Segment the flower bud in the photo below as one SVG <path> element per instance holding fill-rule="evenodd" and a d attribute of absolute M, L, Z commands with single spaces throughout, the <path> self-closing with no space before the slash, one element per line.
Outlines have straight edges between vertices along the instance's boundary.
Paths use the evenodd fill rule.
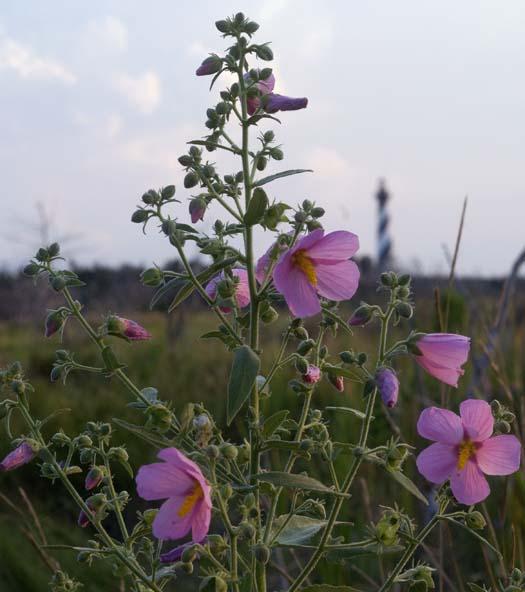
<path fill-rule="evenodd" d="M 397 283 L 397 277 L 395 273 L 393 272 L 385 272 L 381 274 L 380 279 L 380 283 L 384 286 L 390 288 L 395 287 Z"/>
<path fill-rule="evenodd" d="M 329 381 L 334 387 L 338 392 L 344 392 L 345 387 L 344 382 L 344 377 L 333 374 L 328 374 L 328 377 Z"/>
<path fill-rule="evenodd" d="M 315 345 L 315 341 L 312 339 L 308 339 L 301 341 L 298 345 L 297 350 L 296 350 L 298 354 L 303 356 L 305 355 L 312 350 Z"/>
<path fill-rule="evenodd" d="M 364 326 L 372 319 L 373 308 L 367 304 L 363 304 L 355 310 L 348 322 L 349 326 Z"/>
<path fill-rule="evenodd" d="M 217 54 L 212 54 L 203 61 L 196 71 L 196 76 L 204 76 L 211 75 L 216 73 L 221 70 L 222 64 L 222 60 Z"/>
<path fill-rule="evenodd" d="M 261 46 L 256 46 L 255 51 L 255 52 L 258 58 L 264 61 L 269 61 L 273 60 L 273 51 L 267 46 L 269 45 L 259 45 Z"/>
<path fill-rule="evenodd" d="M 158 509 L 148 509 L 143 512 L 142 517 L 144 522 L 147 526 L 151 526 L 152 525 L 154 520 L 158 513 Z"/>
<path fill-rule="evenodd" d="M 397 403 L 399 391 L 399 382 L 394 371 L 386 367 L 381 369 L 376 373 L 375 380 L 376 384 L 384 404 L 390 408 L 394 407 Z"/>
<path fill-rule="evenodd" d="M 85 488 L 89 491 L 97 487 L 102 481 L 104 477 L 104 471 L 98 466 L 93 466 L 87 474 L 85 481 Z"/>
<path fill-rule="evenodd" d="M 228 443 L 224 443 L 226 444 L 221 445 L 220 450 L 221 454 L 228 460 L 234 460 L 238 457 L 238 452 L 237 447 L 233 445 Z"/>
<path fill-rule="evenodd" d="M 269 324 L 272 323 L 277 320 L 277 319 L 279 315 L 276 309 L 271 306 L 268 306 L 261 314 L 261 319 L 265 324 Z"/>
<path fill-rule="evenodd" d="M 154 267 L 143 271 L 140 277 L 142 283 L 147 286 L 153 287 L 157 287 L 163 282 L 164 278 L 162 271 L 158 267 Z"/>
<path fill-rule="evenodd" d="M 256 532 L 255 528 L 251 523 L 247 522 L 242 522 L 239 526 L 239 536 L 244 539 L 251 539 L 255 536 Z"/>
<path fill-rule="evenodd" d="M 129 459 L 129 455 L 125 448 L 121 447 L 111 447 L 108 452 L 108 457 L 118 462 L 127 462 Z"/>
<path fill-rule="evenodd" d="M 191 171 L 186 174 L 186 175 L 183 182 L 185 188 L 188 189 L 194 187 L 198 184 L 199 180 L 198 176 L 195 173 Z"/>
<path fill-rule="evenodd" d="M 61 310 L 50 310 L 45 320 L 45 337 L 50 337 L 60 330 L 64 324 L 65 318 Z"/>
<path fill-rule="evenodd" d="M 270 548 L 266 545 L 260 544 L 254 545 L 253 551 L 256 561 L 265 565 L 269 562 L 271 554 Z"/>
<path fill-rule="evenodd" d="M 293 329 L 294 336 L 298 339 L 305 340 L 309 338 L 309 336 L 308 332 L 304 327 L 300 326 L 299 327 Z"/>
<path fill-rule="evenodd" d="M 482 513 L 478 511 L 473 511 L 466 514 L 465 518 L 465 522 L 468 527 L 474 530 L 480 530 L 484 529 L 486 525 L 486 521 Z"/>
<path fill-rule="evenodd" d="M 395 305 L 395 309 L 399 316 L 403 318 L 409 319 L 412 317 L 413 311 L 413 307 L 407 302 L 402 301 L 398 301 Z"/>
<path fill-rule="evenodd" d="M 301 356 L 297 356 L 295 360 L 295 364 L 296 368 L 301 374 L 305 374 L 307 373 L 309 368 L 309 364 L 307 359 Z"/>
<path fill-rule="evenodd" d="M 215 445 L 209 445 L 206 449 L 205 451 L 207 455 L 210 459 L 215 459 L 219 458 L 220 454 L 220 452 L 219 448 Z"/>
<path fill-rule="evenodd" d="M 150 214 L 149 214 L 148 210 L 142 209 L 137 209 L 133 214 L 130 220 L 134 223 L 143 223 L 147 221 L 149 217 Z"/>
<path fill-rule="evenodd" d="M 25 440 L 20 444 L 4 458 L 0 464 L 0 472 L 10 471 L 18 468 L 32 461 L 38 452 L 39 448 L 38 443 L 32 440 Z"/>
<path fill-rule="evenodd" d="M 41 269 L 39 265 L 35 263 L 30 263 L 24 267 L 23 271 L 24 275 L 31 277 L 33 277 L 39 274 L 40 270 Z"/>

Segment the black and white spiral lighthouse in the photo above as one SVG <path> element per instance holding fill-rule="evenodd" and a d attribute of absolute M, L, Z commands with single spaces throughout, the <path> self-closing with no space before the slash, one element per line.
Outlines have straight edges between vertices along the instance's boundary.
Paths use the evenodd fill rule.
<path fill-rule="evenodd" d="M 376 195 L 378 206 L 377 244 L 377 268 L 382 271 L 391 265 L 392 259 L 392 241 L 390 235 L 390 218 L 387 205 L 390 199 L 390 195 L 386 189 L 384 179 L 380 179 L 379 188 Z"/>

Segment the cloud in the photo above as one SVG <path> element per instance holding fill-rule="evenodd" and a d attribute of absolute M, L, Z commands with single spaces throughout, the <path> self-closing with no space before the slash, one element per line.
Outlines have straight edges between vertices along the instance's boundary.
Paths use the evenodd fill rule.
<path fill-rule="evenodd" d="M 20 78 L 30 80 L 57 80 L 65 84 L 70 85 L 76 83 L 76 76 L 62 64 L 52 59 L 38 56 L 31 47 L 22 44 L 9 37 L 0 39 L 0 70 L 2 69 L 14 71 Z"/>
<path fill-rule="evenodd" d="M 120 51 L 125 51 L 128 47 L 128 31 L 126 26 L 122 21 L 115 17 L 111 16 L 106 16 L 100 20 L 92 21 L 87 25 L 86 32 L 86 37 L 90 44 L 94 44 L 99 47 L 102 45 Z"/>
<path fill-rule="evenodd" d="M 119 75 L 116 80 L 115 85 L 121 94 L 126 97 L 128 101 L 145 114 L 149 114 L 153 112 L 161 102 L 161 84 L 158 76 L 154 71 L 149 71 L 138 77 L 133 77 L 125 74 Z"/>

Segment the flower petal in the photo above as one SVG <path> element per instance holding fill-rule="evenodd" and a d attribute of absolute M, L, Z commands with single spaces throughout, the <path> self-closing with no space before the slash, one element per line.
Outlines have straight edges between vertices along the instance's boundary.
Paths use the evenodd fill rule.
<path fill-rule="evenodd" d="M 494 426 L 494 421 L 490 406 L 486 401 L 474 399 L 470 399 L 463 401 L 460 405 L 460 415 L 465 429 L 470 439 L 476 442 L 481 442 L 488 439 L 492 435 Z"/>
<path fill-rule="evenodd" d="M 290 310 L 294 316 L 303 317 L 313 316 L 321 310 L 319 300 L 314 287 L 309 282 L 305 275 L 301 270 L 294 267 L 291 263 L 291 252 L 287 251 L 281 258 L 274 271 L 273 278 L 276 289 L 283 295 Z"/>
<path fill-rule="evenodd" d="M 417 341 L 417 345 L 425 357 L 435 364 L 446 366 L 460 367 L 467 361 L 470 347 L 470 338 L 458 334 L 438 333 L 433 334 L 427 334 Z"/>
<path fill-rule="evenodd" d="M 348 259 L 354 255 L 359 248 L 359 240 L 356 234 L 346 231 L 335 231 L 326 235 L 308 250 L 308 255 L 316 261 L 333 262 Z"/>
<path fill-rule="evenodd" d="M 417 467 L 420 473 L 429 481 L 433 483 L 442 483 L 448 479 L 453 472 L 457 463 L 457 454 L 453 445 L 436 442 L 425 449 L 419 454 L 416 460 Z"/>
<path fill-rule="evenodd" d="M 450 483 L 453 495 L 460 504 L 471 505 L 481 502 L 488 497 L 490 490 L 489 484 L 475 461 L 468 460 L 463 470 L 455 470 L 451 477 Z"/>
<path fill-rule="evenodd" d="M 464 434 L 462 422 L 458 415 L 448 410 L 435 407 L 424 409 L 420 416 L 417 425 L 417 429 L 420 436 L 427 439 L 447 444 L 457 445 L 462 439 Z"/>
<path fill-rule="evenodd" d="M 152 463 L 154 464 L 145 465 L 140 468 L 136 476 L 137 490 L 139 496 L 148 501 L 160 499 L 166 499 L 178 494 L 182 495 L 194 486 L 194 481 L 188 474 L 168 463 Z"/>
<path fill-rule="evenodd" d="M 431 375 L 444 383 L 457 388 L 459 377 L 465 373 L 461 368 L 454 368 L 438 365 L 430 361 L 424 356 L 414 356 L 415 361 Z"/>
<path fill-rule="evenodd" d="M 206 504 L 204 499 L 196 505 L 193 513 L 192 524 L 192 538 L 194 542 L 200 542 L 208 534 L 211 518 L 211 505 Z"/>
<path fill-rule="evenodd" d="M 317 281 L 317 292 L 326 298 L 337 301 L 348 300 L 353 297 L 358 287 L 360 273 L 358 267 L 353 261 L 346 260 L 330 265 L 320 263 L 316 265 L 315 270 Z"/>
<path fill-rule="evenodd" d="M 195 479 L 198 480 L 202 477 L 202 472 L 198 465 L 186 456 L 175 447 L 169 447 L 159 451 L 157 455 L 158 458 L 167 462 L 174 468 Z"/>
<path fill-rule="evenodd" d="M 291 250 L 291 254 L 299 250 L 309 250 L 324 237 L 324 229 L 317 229 L 302 237 L 294 246 Z"/>
<path fill-rule="evenodd" d="M 153 522 L 152 528 L 154 536 L 159 539 L 166 540 L 178 539 L 187 535 L 192 526 L 193 512 L 189 512 L 183 517 L 179 516 L 179 510 L 184 501 L 184 497 L 177 496 L 169 499 L 162 505 Z"/>
<path fill-rule="evenodd" d="M 476 453 L 476 458 L 479 467 L 485 474 L 492 475 L 509 475 L 517 471 L 520 467 L 521 453 L 521 445 L 518 439 L 512 435 L 500 435 L 485 440 Z"/>

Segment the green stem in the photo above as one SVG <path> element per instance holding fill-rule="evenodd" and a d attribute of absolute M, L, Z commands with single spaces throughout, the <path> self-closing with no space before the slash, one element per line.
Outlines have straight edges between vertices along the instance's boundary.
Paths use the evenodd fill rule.
<path fill-rule="evenodd" d="M 108 487 L 113 500 L 114 509 L 124 543 L 128 546 L 129 542 L 129 535 L 120 505 L 115 488 L 110 464 L 109 460 L 103 448 L 102 449 L 104 460 L 104 465 L 106 469 Z"/>

